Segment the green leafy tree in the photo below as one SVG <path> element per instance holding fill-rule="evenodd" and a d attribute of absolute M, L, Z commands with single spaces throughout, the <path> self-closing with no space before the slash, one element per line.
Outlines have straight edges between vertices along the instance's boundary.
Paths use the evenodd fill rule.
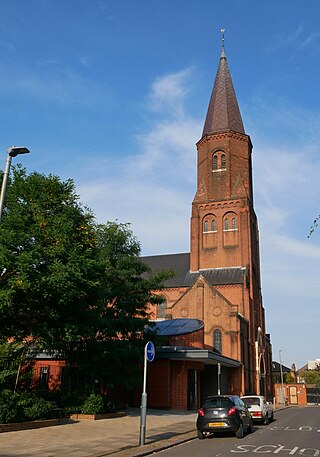
<path fill-rule="evenodd" d="M 159 292 L 163 287 L 163 282 L 174 274 L 170 271 L 165 271 L 155 275 L 151 274 L 148 266 L 141 261 L 140 254 L 140 244 L 134 236 L 128 224 L 120 224 L 116 222 L 110 222 L 96 227 L 97 245 L 100 259 L 104 266 L 103 282 L 97 333 L 97 338 L 87 343 L 93 345 L 87 353 L 90 358 L 90 362 L 95 359 L 91 372 L 94 376 L 108 380 L 108 385 L 112 387 L 122 385 L 127 388 L 133 388 L 140 379 L 140 374 L 136 366 L 143 362 L 143 348 L 146 342 L 144 330 L 148 322 L 148 304 L 160 303 L 163 298 Z"/>
<path fill-rule="evenodd" d="M 305 380 L 306 384 L 309 384 L 320 385 L 320 371 L 318 370 L 305 370 L 302 375 Z"/>
<path fill-rule="evenodd" d="M 143 361 L 144 329 L 148 321 L 148 304 L 162 301 L 160 294 L 153 292 L 161 290 L 164 280 L 173 275 L 169 271 L 152 276 L 140 257 L 140 245 L 127 224 L 112 222 L 102 225 L 96 225 L 92 213 L 81 205 L 72 180 L 61 181 L 58 176 L 47 176 L 35 172 L 28 175 L 25 169 L 18 166 L 13 168 L 13 174 L 8 184 L 4 213 L 0 227 L 0 342 L 11 341 L 28 348 L 28 356 L 44 350 L 67 359 L 71 368 L 75 367 L 93 386 L 95 380 L 107 379 L 108 386 L 118 385 L 120 380 L 129 388 L 137 382 L 137 365 Z"/>
<path fill-rule="evenodd" d="M 101 263 L 97 256 L 95 227 L 92 214 L 81 206 L 72 180 L 62 181 L 56 176 L 33 173 L 27 175 L 26 171 L 18 166 L 13 169 L 13 176 L 8 185 L 4 213 L 0 228 L 0 338 L 12 338 L 16 341 L 26 341 L 31 335 L 34 351 L 38 348 L 59 351 L 70 357 L 81 340 L 94 335 L 95 327 L 95 314 L 91 311 L 98 299 L 101 274 Z"/>
<path fill-rule="evenodd" d="M 3 341 L 0 345 L 0 390 L 10 387 L 13 391 L 20 372 L 21 366 L 21 361 L 23 358 L 24 352 L 24 348 L 22 344 L 11 341 Z"/>
<path fill-rule="evenodd" d="M 295 382 L 294 376 L 293 373 L 289 372 L 284 374 L 284 382 L 287 384 L 291 384 Z"/>

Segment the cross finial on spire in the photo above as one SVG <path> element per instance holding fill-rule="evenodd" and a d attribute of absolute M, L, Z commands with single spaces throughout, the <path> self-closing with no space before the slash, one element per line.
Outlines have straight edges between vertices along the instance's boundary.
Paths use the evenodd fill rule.
<path fill-rule="evenodd" d="M 222 34 L 222 44 L 224 47 L 224 38 L 225 28 L 221 28 L 221 30 L 220 30 Z"/>
<path fill-rule="evenodd" d="M 221 57 L 225 57 L 224 42 L 225 41 L 224 36 L 225 32 L 225 28 L 221 28 L 220 31 L 222 35 L 222 48 Z"/>

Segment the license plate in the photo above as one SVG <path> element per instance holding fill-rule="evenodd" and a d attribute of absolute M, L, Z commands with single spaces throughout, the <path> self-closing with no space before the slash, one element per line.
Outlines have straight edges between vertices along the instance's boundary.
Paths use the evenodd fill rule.
<path fill-rule="evenodd" d="M 223 422 L 212 422 L 207 425 L 210 427 L 224 427 L 225 425 L 225 423 Z"/>

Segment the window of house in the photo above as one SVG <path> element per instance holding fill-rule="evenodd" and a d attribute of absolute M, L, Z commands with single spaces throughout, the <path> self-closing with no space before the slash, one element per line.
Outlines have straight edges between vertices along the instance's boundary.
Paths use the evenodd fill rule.
<path fill-rule="evenodd" d="M 222 334 L 220 330 L 219 329 L 215 329 L 213 333 L 213 348 L 220 353 L 222 353 Z"/>
<path fill-rule="evenodd" d="M 48 385 L 49 371 L 49 367 L 41 367 L 40 369 L 39 384 L 39 388 L 42 389 L 47 389 Z"/>
<path fill-rule="evenodd" d="M 224 221 L 224 230 L 229 230 L 229 220 L 227 217 Z"/>
<path fill-rule="evenodd" d="M 207 220 L 205 220 L 204 223 L 204 232 L 208 232 L 209 230 L 209 225 Z"/>
<path fill-rule="evenodd" d="M 213 219 L 211 223 L 211 230 L 215 232 L 216 230 L 216 221 Z"/>

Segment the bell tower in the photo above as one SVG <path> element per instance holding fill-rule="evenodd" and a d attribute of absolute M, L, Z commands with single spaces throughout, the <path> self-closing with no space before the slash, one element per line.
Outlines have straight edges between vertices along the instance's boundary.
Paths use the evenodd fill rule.
<path fill-rule="evenodd" d="M 192 204 L 191 227 L 191 251 L 190 270 L 194 272 L 214 268 L 250 267 L 258 269 L 259 261 L 256 218 L 253 207 L 252 174 L 251 156 L 252 146 L 250 138 L 245 132 L 225 53 L 223 36 L 221 55 L 204 125 L 202 136 L 197 145 L 198 158 L 197 165 L 197 191 Z"/>

